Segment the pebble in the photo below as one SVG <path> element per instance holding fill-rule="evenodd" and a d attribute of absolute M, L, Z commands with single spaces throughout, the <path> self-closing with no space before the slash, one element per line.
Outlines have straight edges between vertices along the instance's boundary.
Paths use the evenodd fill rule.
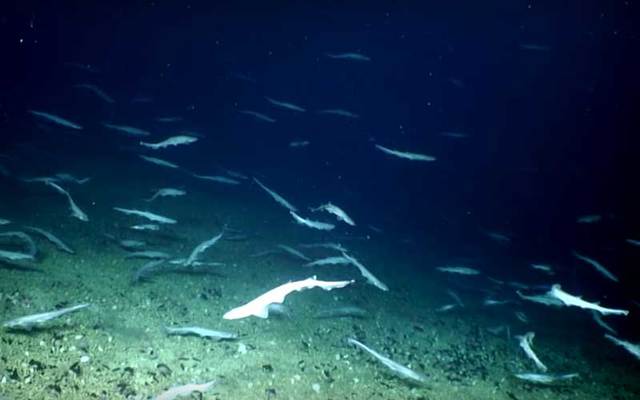
<path fill-rule="evenodd" d="M 84 355 L 80 357 L 80 363 L 86 363 L 90 361 L 90 357 L 86 355 Z"/>
<path fill-rule="evenodd" d="M 319 394 L 320 390 L 320 385 L 318 383 L 314 383 L 313 385 L 312 383 L 312 390 L 318 394 Z"/>

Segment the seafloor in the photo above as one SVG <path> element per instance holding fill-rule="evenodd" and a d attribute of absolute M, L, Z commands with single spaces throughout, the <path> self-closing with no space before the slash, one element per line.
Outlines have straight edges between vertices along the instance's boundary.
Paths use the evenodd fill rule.
<path fill-rule="evenodd" d="M 513 399 L 640 399 L 640 364 L 625 352 L 602 341 L 602 334 L 585 313 L 521 304 L 489 309 L 471 304 L 442 314 L 434 311 L 449 300 L 442 275 L 433 271 L 428 249 L 402 242 L 389 231 L 341 241 L 391 289 L 387 293 L 363 282 L 331 293 L 317 289 L 291 294 L 286 301 L 292 312 L 289 318 L 222 320 L 223 313 L 284 282 L 316 275 L 323 279 L 360 278 L 356 270 L 336 265 L 310 271 L 301 262 L 284 254 L 249 257 L 280 243 L 291 245 L 336 239 L 293 224 L 286 212 L 250 182 L 236 187 L 188 181 L 186 197 L 159 199 L 151 205 L 140 201 L 158 187 L 175 185 L 177 171 L 157 176 L 157 168 L 130 159 L 131 166 L 114 166 L 105 161 L 102 168 L 86 169 L 94 179 L 85 185 L 70 188 L 76 202 L 90 215 L 87 223 L 69 217 L 65 199 L 40 184 L 6 183 L 0 205 L 0 216 L 15 222 L 2 230 L 20 230 L 21 225 L 34 225 L 55 233 L 75 249 L 76 255 L 63 254 L 39 238 L 39 262 L 33 265 L 37 270 L 0 266 L 0 321 L 76 303 L 92 303 L 91 308 L 56 321 L 48 327 L 30 332 L 0 331 L 0 399 L 149 399 L 174 385 L 217 380 L 214 389 L 191 398 L 216 399 Z M 124 259 L 126 252 L 103 235 L 109 233 L 121 239 L 144 239 L 151 247 L 184 257 L 195 245 L 221 231 L 225 223 L 248 234 L 246 240 L 222 241 L 206 252 L 204 259 L 226 263 L 206 273 L 157 275 L 148 282 L 132 285 L 132 273 L 146 261 Z M 513 335 L 531 330 L 536 332 L 535 349 L 553 372 L 579 372 L 578 379 L 553 385 L 537 385 L 516 380 L 513 373 L 535 370 L 512 336 L 490 334 L 487 328 L 508 324 Z M 180 221 L 159 234 L 134 232 L 126 228 L 137 220 L 113 212 L 113 206 L 149 208 Z M 390 374 L 387 368 L 345 342 L 346 337 L 355 337 L 387 356 L 428 376 L 426 385 L 416 385 Z M 162 327 L 169 325 L 195 325 L 239 333 L 239 340 L 217 342 L 199 338 L 167 336 Z M 357 305 L 369 311 L 369 318 L 314 319 L 314 312 L 342 304 Z M 512 316 L 515 309 L 526 310 L 530 323 L 521 323 Z M 331 255 L 323 250 L 304 250 L 312 257 Z"/>

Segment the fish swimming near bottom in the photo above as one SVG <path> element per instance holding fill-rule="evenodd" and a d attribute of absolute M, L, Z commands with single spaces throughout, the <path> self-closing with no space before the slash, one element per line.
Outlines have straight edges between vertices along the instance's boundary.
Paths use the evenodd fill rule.
<path fill-rule="evenodd" d="M 579 377 L 579 373 L 553 374 L 527 373 L 519 373 L 513 375 L 519 379 L 535 383 L 544 384 L 550 384 L 559 381 L 574 379 Z"/>
<path fill-rule="evenodd" d="M 298 224 L 306 226 L 312 228 L 320 230 L 331 230 L 335 228 L 335 225 L 318 221 L 311 220 L 301 217 L 296 213 L 290 209 L 290 214 L 295 220 Z"/>
<path fill-rule="evenodd" d="M 165 327 L 165 331 L 166 331 L 168 335 L 193 335 L 218 341 L 225 340 L 230 340 L 237 339 L 238 335 L 234 333 L 212 330 L 205 328 L 194 326 L 189 326 L 187 327 Z"/>
<path fill-rule="evenodd" d="M 640 360 L 640 344 L 636 344 L 623 340 L 617 338 L 611 335 L 607 334 L 603 335 L 611 341 L 617 345 L 618 345 L 624 348 L 630 353 Z"/>
<path fill-rule="evenodd" d="M 139 145 L 150 148 L 155 150 L 165 148 L 172 146 L 184 145 L 193 143 L 199 140 L 197 137 L 183 135 L 178 135 L 166 139 L 160 142 L 156 143 L 152 143 L 141 141 Z"/>
<path fill-rule="evenodd" d="M 559 284 L 554 284 L 551 289 L 547 294 L 547 296 L 558 299 L 560 301 L 566 306 L 574 306 L 585 309 L 593 310 L 605 315 L 623 315 L 625 316 L 629 314 L 629 310 L 615 309 L 603 307 L 596 303 L 586 301 L 579 297 L 575 296 L 563 291 Z"/>
<path fill-rule="evenodd" d="M 81 304 L 57 310 L 20 317 L 16 319 L 5 322 L 2 326 L 9 329 L 16 330 L 30 330 L 35 327 L 39 327 L 50 320 L 58 318 L 62 316 L 88 307 L 91 304 Z"/>
<path fill-rule="evenodd" d="M 360 348 L 371 355 L 395 373 L 402 378 L 409 379 L 422 383 L 426 382 L 426 376 L 400 364 L 394 361 L 389 358 L 384 356 L 368 347 L 362 343 L 352 338 L 347 338 L 348 343 L 352 344 Z"/>
<path fill-rule="evenodd" d="M 179 397 L 189 396 L 194 392 L 198 392 L 203 393 L 209 390 L 217 382 L 213 381 L 200 384 L 188 384 L 180 386 L 176 386 L 169 389 L 163 392 L 154 398 L 154 400 L 173 400 Z"/>
<path fill-rule="evenodd" d="M 533 340 L 535 336 L 535 332 L 527 332 L 526 334 L 517 336 L 516 337 L 519 341 L 520 346 L 528 357 L 533 360 L 535 364 L 541 371 L 546 372 L 548 368 L 542 363 L 535 353 L 532 348 Z"/>

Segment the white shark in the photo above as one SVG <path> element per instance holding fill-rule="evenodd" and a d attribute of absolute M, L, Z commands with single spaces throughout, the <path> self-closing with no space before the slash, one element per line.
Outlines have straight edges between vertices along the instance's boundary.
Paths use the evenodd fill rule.
<path fill-rule="evenodd" d="M 224 314 L 223 319 L 232 320 L 244 318 L 251 316 L 255 316 L 261 318 L 267 318 L 269 314 L 269 305 L 276 303 L 283 303 L 287 295 L 293 292 L 318 287 L 326 290 L 330 290 L 338 288 L 342 288 L 354 282 L 353 280 L 349 281 L 324 281 L 318 280 L 314 276 L 305 280 L 289 282 L 272 289 L 246 304 L 231 310 Z"/>

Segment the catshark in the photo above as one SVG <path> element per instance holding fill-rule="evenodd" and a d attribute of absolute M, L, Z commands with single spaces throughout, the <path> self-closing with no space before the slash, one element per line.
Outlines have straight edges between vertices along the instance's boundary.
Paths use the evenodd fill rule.
<path fill-rule="evenodd" d="M 118 211 L 127 215 L 134 215 L 142 217 L 154 222 L 169 224 L 174 224 L 177 222 L 176 220 L 159 215 L 150 212 L 133 209 L 126 209 L 118 207 L 113 207 L 114 210 Z"/>
<path fill-rule="evenodd" d="M 182 135 L 178 135 L 166 139 L 160 142 L 156 143 L 150 143 L 141 141 L 139 145 L 150 148 L 155 150 L 165 148 L 172 146 L 184 145 L 193 143 L 199 140 L 197 137 Z"/>
<path fill-rule="evenodd" d="M 33 110 L 29 110 L 29 113 L 49 121 L 65 127 L 74 129 L 82 131 L 83 127 L 75 123 L 68 120 L 52 114 L 40 111 Z"/>
<path fill-rule="evenodd" d="M 272 289 L 253 300 L 239 307 L 232 309 L 223 315 L 223 319 L 231 320 L 245 318 L 251 316 L 255 316 L 261 318 L 268 318 L 269 314 L 269 305 L 276 303 L 283 303 L 287 295 L 293 292 L 319 287 L 325 290 L 330 290 L 338 288 L 342 288 L 354 282 L 353 280 L 345 281 L 325 281 L 317 280 L 314 276 L 305 280 L 289 282 Z"/>
<path fill-rule="evenodd" d="M 297 208 L 295 207 L 277 193 L 267 187 L 263 184 L 258 179 L 254 177 L 253 179 L 256 184 L 257 184 L 265 191 L 278 203 L 288 209 L 292 212 L 296 212 Z"/>
<path fill-rule="evenodd" d="M 5 322 L 2 326 L 9 329 L 18 330 L 30 330 L 35 327 L 38 327 L 51 320 L 62 316 L 88 307 L 91 304 L 80 304 L 74 306 L 53 311 L 36 314 L 25 316 Z"/>
<path fill-rule="evenodd" d="M 415 161 L 436 161 L 436 158 L 432 156 L 416 153 L 400 151 L 392 149 L 376 144 L 375 147 L 383 152 L 397 157 Z"/>
<path fill-rule="evenodd" d="M 279 107 L 299 112 L 304 112 L 307 111 L 303 108 L 292 103 L 281 101 L 276 100 L 272 98 L 268 97 L 265 96 L 265 99 L 272 104 Z"/>
<path fill-rule="evenodd" d="M 311 211 L 315 212 L 318 211 L 325 211 L 336 216 L 338 220 L 342 221 L 351 226 L 355 226 L 354 221 L 339 207 L 335 205 L 330 202 L 319 206 L 315 208 L 311 208 Z"/>
<path fill-rule="evenodd" d="M 402 365 L 394 361 L 389 358 L 384 356 L 370 348 L 353 338 L 347 338 L 348 343 L 352 344 L 360 348 L 371 355 L 395 373 L 402 378 L 410 379 L 417 382 L 422 383 L 426 382 L 426 376 L 418 372 L 414 371 L 409 368 Z"/>
<path fill-rule="evenodd" d="M 623 315 L 625 316 L 629 314 L 629 310 L 614 309 L 603 307 L 596 303 L 588 302 L 577 296 L 574 296 L 562 290 L 560 284 L 554 284 L 551 289 L 547 294 L 549 296 L 557 299 L 562 302 L 566 306 L 574 306 L 585 309 L 593 310 L 605 315 Z"/>
<path fill-rule="evenodd" d="M 306 226 L 312 228 L 320 230 L 331 230 L 335 228 L 335 225 L 318 221 L 315 221 L 300 217 L 295 211 L 289 210 L 290 214 L 298 224 Z"/>
<path fill-rule="evenodd" d="M 185 327 L 165 327 L 165 331 L 166 331 L 168 335 L 179 335 L 183 336 L 188 335 L 193 335 L 206 338 L 212 339 L 217 341 L 226 340 L 232 340 L 237 339 L 238 335 L 234 333 L 212 330 L 205 328 L 194 326 L 189 326 Z"/>
<path fill-rule="evenodd" d="M 548 369 L 540 360 L 535 353 L 532 348 L 533 340 L 535 336 L 535 332 L 527 332 L 526 334 L 517 336 L 516 337 L 519 341 L 519 345 L 530 359 L 534 361 L 535 364 L 541 371 L 546 372 Z"/>

